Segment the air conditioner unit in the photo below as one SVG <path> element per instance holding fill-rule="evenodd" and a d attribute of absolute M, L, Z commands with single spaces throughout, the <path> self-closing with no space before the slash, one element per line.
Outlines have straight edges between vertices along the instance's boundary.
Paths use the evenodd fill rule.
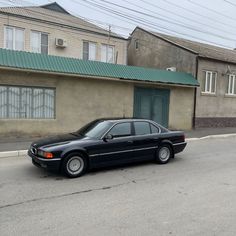
<path fill-rule="evenodd" d="M 56 47 L 60 47 L 63 48 L 67 46 L 67 42 L 63 39 L 59 38 L 57 38 L 56 37 L 55 42 Z"/>
<path fill-rule="evenodd" d="M 176 67 L 170 67 L 165 69 L 168 71 L 172 71 L 175 72 L 176 71 Z"/>

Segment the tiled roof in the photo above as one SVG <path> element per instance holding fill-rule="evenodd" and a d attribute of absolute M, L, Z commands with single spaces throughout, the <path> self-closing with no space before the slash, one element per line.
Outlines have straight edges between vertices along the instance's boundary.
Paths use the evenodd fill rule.
<path fill-rule="evenodd" d="M 71 58 L 62 57 L 45 55 L 45 54 L 32 53 L 20 51 L 16 51 L 4 49 L 0 49 L 0 68 L 10 68 L 19 69 L 42 72 L 61 73 L 70 75 L 74 74 L 75 75 L 87 77 L 101 77 L 110 79 L 111 78 L 115 78 L 123 80 L 128 80 L 159 83 L 186 86 L 199 86 L 198 82 L 191 74 L 179 72 L 174 72 L 163 70 L 152 69 L 140 67 L 122 65 L 106 63 L 94 61 L 88 61 Z"/>
<path fill-rule="evenodd" d="M 180 46 L 194 52 L 195 53 L 200 55 L 198 56 L 205 57 L 220 60 L 227 62 L 236 63 L 236 50 L 232 50 L 207 44 L 189 40 L 181 38 L 163 34 L 151 31 L 150 32 L 150 33 L 158 37 L 166 40 L 178 46 Z M 142 30 L 144 29 L 139 28 Z"/>
<path fill-rule="evenodd" d="M 122 38 L 122 37 L 116 34 L 111 32 L 109 34 L 109 31 L 95 25 L 78 17 L 69 14 L 65 14 L 60 12 L 48 9 L 46 9 L 43 5 L 42 7 L 38 6 L 33 6 L 35 7 L 1 7 L 0 10 L 0 14 L 15 15 L 13 16 L 27 18 L 31 20 L 38 20 L 51 22 L 57 24 L 67 25 L 71 27 L 83 29 L 81 30 L 87 30 L 107 35 L 111 35 L 109 36 L 114 37 Z"/>

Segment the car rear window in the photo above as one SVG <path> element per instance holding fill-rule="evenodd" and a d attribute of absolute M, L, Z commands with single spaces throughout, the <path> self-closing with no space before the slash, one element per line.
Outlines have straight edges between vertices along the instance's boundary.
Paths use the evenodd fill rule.
<path fill-rule="evenodd" d="M 134 122 L 135 134 L 137 135 L 141 135 L 150 134 L 151 132 L 150 128 L 150 124 L 147 122 Z"/>

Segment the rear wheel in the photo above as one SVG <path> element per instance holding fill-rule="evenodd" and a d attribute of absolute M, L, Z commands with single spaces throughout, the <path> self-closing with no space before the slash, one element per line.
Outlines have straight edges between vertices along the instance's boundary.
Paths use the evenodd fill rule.
<path fill-rule="evenodd" d="M 69 154 L 65 159 L 63 163 L 62 169 L 63 171 L 67 176 L 71 178 L 75 178 L 80 176 L 84 174 L 87 168 L 87 161 L 83 155 L 79 153 L 71 153 L 73 154 Z"/>
<path fill-rule="evenodd" d="M 158 149 L 157 151 L 156 158 L 157 163 L 161 164 L 165 164 L 169 162 L 170 158 L 174 157 L 173 156 L 173 151 L 170 145 L 168 144 L 162 144 Z"/>

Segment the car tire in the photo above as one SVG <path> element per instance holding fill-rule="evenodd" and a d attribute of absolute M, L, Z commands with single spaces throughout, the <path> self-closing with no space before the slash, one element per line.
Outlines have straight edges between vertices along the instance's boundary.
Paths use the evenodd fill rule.
<path fill-rule="evenodd" d="M 169 162 L 169 161 L 173 156 L 173 151 L 172 147 L 168 144 L 161 144 L 161 145 L 158 149 L 156 155 L 156 162 L 159 164 L 165 164 Z"/>
<path fill-rule="evenodd" d="M 80 153 L 71 153 L 64 159 L 62 167 L 62 170 L 65 175 L 71 178 L 74 178 L 82 176 L 86 171 L 87 169 L 87 159 Z"/>

